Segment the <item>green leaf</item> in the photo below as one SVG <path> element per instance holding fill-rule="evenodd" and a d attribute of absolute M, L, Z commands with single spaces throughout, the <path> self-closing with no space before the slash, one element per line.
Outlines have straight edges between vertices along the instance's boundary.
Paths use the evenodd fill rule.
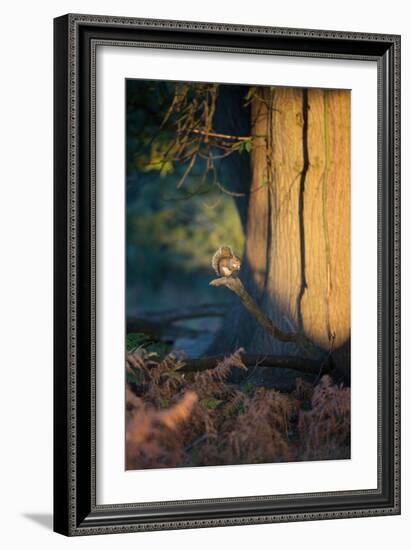
<path fill-rule="evenodd" d="M 134 368 L 130 369 L 131 370 L 127 370 L 126 374 L 127 382 L 138 386 L 139 385 L 143 382 L 143 378 L 142 373 L 138 370 Z"/>
<path fill-rule="evenodd" d="M 164 342 L 155 342 L 149 344 L 145 346 L 148 351 L 156 353 L 158 356 L 162 357 L 168 354 L 171 349 L 170 345 Z"/>
<path fill-rule="evenodd" d="M 204 407 L 211 410 L 215 410 L 223 401 L 221 400 L 215 399 L 209 398 L 211 399 L 204 399 L 200 401 L 200 404 Z"/>
<path fill-rule="evenodd" d="M 130 351 L 136 348 L 141 346 L 145 346 L 153 341 L 147 335 L 143 333 L 129 333 L 126 337 L 126 347 L 127 351 Z"/>
<path fill-rule="evenodd" d="M 255 86 L 251 86 L 253 87 L 250 87 L 245 97 L 245 101 L 249 101 L 254 95 L 257 89 Z"/>
<path fill-rule="evenodd" d="M 234 405 L 229 413 L 229 416 L 237 416 L 243 412 L 245 407 L 244 406 L 244 400 L 241 400 Z"/>
<path fill-rule="evenodd" d="M 249 383 L 246 383 L 242 389 L 245 395 L 246 395 L 249 397 L 253 397 L 254 394 L 256 390 L 256 385 L 248 382 Z"/>
<path fill-rule="evenodd" d="M 144 347 L 147 351 L 155 353 L 160 356 L 164 356 L 168 354 L 171 349 L 170 345 L 164 342 L 160 341 L 156 341 L 151 338 L 143 333 L 129 333 L 126 337 L 126 347 L 127 351 L 131 351 L 139 347 Z"/>
<path fill-rule="evenodd" d="M 252 148 L 252 145 L 251 141 L 246 141 L 244 147 L 247 152 L 250 152 Z"/>

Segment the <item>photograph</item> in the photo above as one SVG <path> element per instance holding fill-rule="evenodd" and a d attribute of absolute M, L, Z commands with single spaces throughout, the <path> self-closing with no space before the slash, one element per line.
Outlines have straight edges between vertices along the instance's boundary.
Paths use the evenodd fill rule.
<path fill-rule="evenodd" d="M 351 438 L 351 93 L 350 89 L 308 88 L 223 83 L 133 79 L 125 79 L 126 180 L 112 183 L 126 186 L 125 290 L 125 470 L 257 464 L 351 459 Z"/>
<path fill-rule="evenodd" d="M 385 33 L 386 13 L 379 28 L 365 32 L 339 13 L 336 27 L 323 28 L 312 19 L 304 25 L 281 26 L 281 19 L 262 18 L 261 24 L 191 20 L 174 12 L 174 18 L 66 13 L 54 19 L 54 300 L 53 459 L 54 531 L 68 537 L 292 522 L 297 531 L 304 522 L 399 515 L 401 511 L 401 406 L 400 133 L 401 35 Z"/>

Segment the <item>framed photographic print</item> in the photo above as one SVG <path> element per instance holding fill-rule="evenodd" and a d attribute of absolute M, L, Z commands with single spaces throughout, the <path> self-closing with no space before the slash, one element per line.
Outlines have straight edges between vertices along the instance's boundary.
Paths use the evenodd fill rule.
<path fill-rule="evenodd" d="M 77 535 L 400 514 L 400 40 L 399 36 L 66 14 L 55 20 L 55 387 L 54 529 L 65 535 Z"/>

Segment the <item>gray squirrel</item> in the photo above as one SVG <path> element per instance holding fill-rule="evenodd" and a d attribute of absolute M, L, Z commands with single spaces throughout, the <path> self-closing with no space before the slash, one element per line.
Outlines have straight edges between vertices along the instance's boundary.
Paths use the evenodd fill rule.
<path fill-rule="evenodd" d="M 229 277 L 237 275 L 241 267 L 241 262 L 240 258 L 235 255 L 232 250 L 230 246 L 225 245 L 218 248 L 218 249 L 213 256 L 212 261 L 212 266 L 216 273 L 220 277 Z"/>

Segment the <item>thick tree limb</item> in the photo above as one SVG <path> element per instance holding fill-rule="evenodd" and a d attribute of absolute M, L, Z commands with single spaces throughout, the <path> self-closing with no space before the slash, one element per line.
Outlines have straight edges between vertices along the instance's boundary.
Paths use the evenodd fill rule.
<path fill-rule="evenodd" d="M 331 358 L 325 362 L 324 361 L 292 356 L 284 357 L 285 356 L 264 355 L 241 354 L 241 359 L 245 366 L 249 367 L 264 367 L 296 370 L 305 374 L 312 374 L 314 375 L 330 373 L 333 369 L 333 364 Z M 225 357 L 224 355 L 211 356 L 195 359 L 184 359 L 184 365 L 179 372 L 196 372 L 215 368 Z"/>
<path fill-rule="evenodd" d="M 286 332 L 276 326 L 271 320 L 257 304 L 247 291 L 238 277 L 221 277 L 211 281 L 210 286 L 225 286 L 239 296 L 244 306 L 256 319 L 261 326 L 274 338 L 283 342 L 290 342 L 294 343 L 307 354 L 312 355 L 315 351 L 315 346 L 303 334 L 291 332 Z"/>

